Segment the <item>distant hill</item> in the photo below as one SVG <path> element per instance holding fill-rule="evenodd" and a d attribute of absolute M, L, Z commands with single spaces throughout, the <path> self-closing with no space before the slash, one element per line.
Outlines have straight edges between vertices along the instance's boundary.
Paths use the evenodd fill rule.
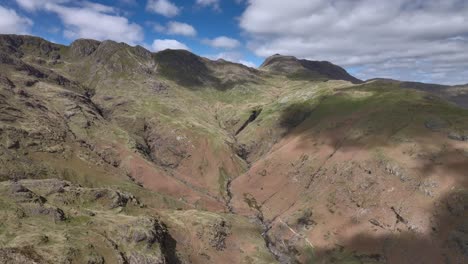
<path fill-rule="evenodd" d="M 314 61 L 299 59 L 295 57 L 276 54 L 270 57 L 268 57 L 260 67 L 260 69 L 277 74 L 284 74 L 291 78 L 309 80 L 345 80 L 354 83 L 362 83 L 362 81 L 350 75 L 345 69 L 326 61 Z"/>
<path fill-rule="evenodd" d="M 403 88 L 415 89 L 433 94 L 443 98 L 456 104 L 464 108 L 468 108 L 468 85 L 457 85 L 451 86 L 447 85 L 433 84 L 417 82 L 401 81 L 390 79 L 378 78 L 367 80 L 367 82 L 388 83 L 396 84 Z"/>

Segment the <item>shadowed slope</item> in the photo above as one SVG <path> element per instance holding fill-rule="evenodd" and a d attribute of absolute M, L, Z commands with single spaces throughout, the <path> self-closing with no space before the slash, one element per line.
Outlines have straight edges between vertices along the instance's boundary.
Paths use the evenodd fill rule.
<path fill-rule="evenodd" d="M 300 60 L 292 56 L 284 56 L 277 54 L 266 59 L 264 63 L 259 68 L 276 74 L 284 74 L 290 78 L 308 80 L 345 80 L 354 83 L 362 83 L 362 81 L 350 75 L 342 68 L 329 62 L 323 61 L 318 61 Z"/>

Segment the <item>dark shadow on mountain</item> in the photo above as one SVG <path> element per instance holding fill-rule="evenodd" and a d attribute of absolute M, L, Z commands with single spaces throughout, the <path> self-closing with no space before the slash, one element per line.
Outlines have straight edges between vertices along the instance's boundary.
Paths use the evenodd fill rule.
<path fill-rule="evenodd" d="M 305 120 L 310 116 L 314 108 L 308 104 L 305 104 L 297 103 L 295 104 L 289 105 L 288 107 L 283 110 L 280 116 L 280 120 L 279 123 L 281 127 L 285 128 L 289 131 L 297 127 L 298 126 Z"/>
<path fill-rule="evenodd" d="M 182 263 L 177 254 L 176 248 L 177 244 L 177 242 L 170 234 L 166 234 L 162 245 L 165 257 L 166 263 L 177 264 L 178 264 Z"/>
<path fill-rule="evenodd" d="M 206 66 L 201 57 L 196 56 L 196 55 L 184 50 L 165 50 L 154 54 L 154 58 L 159 67 L 159 71 L 166 77 L 176 82 L 180 85 L 190 88 L 198 87 L 206 85 L 219 86 L 219 80 L 213 76 L 213 72 Z"/>
<path fill-rule="evenodd" d="M 381 235 L 366 231 L 341 242 L 332 249 L 314 248 L 314 263 L 468 263 L 468 145 L 464 150 L 455 146 L 456 141 L 447 138 L 450 133 L 462 127 L 468 128 L 468 111 L 438 99 L 434 100 L 430 97 L 416 97 L 419 93 L 393 86 L 387 87 L 364 86 L 356 88 L 346 89 L 313 104 L 295 104 L 283 110 L 279 123 L 281 127 L 289 129 L 286 137 L 300 136 L 304 143 L 297 148 L 304 148 L 305 153 L 308 149 L 306 142 L 313 141 L 328 145 L 336 151 L 351 153 L 382 147 L 392 147 L 398 144 L 406 144 L 413 142 L 418 145 L 411 157 L 418 165 L 412 168 L 418 176 L 415 182 L 423 182 L 429 175 L 436 175 L 441 182 L 446 181 L 452 182 L 454 187 L 434 201 L 427 215 L 431 215 L 430 224 L 430 231 L 413 229 L 410 222 L 406 221 L 404 215 L 395 215 L 395 225 L 389 234 Z M 448 143 L 443 144 L 433 139 L 446 138 Z M 431 125 L 432 120 L 443 120 L 437 125 Z M 357 224 L 350 220 L 349 229 Z M 392 207 L 379 209 L 391 212 Z M 348 92 L 356 94 L 349 96 Z"/>
<path fill-rule="evenodd" d="M 315 259 L 314 263 L 397 263 L 401 264 L 420 263 L 468 263 L 468 220 L 468 190 L 463 190 L 450 192 L 434 203 L 434 207 L 432 210 L 431 229 L 430 233 L 426 234 L 421 233 L 416 230 L 412 230 L 410 225 L 395 218 L 395 230 L 392 234 L 384 235 L 380 235 L 360 234 L 355 236 L 332 249 L 315 248 L 314 253 Z"/>

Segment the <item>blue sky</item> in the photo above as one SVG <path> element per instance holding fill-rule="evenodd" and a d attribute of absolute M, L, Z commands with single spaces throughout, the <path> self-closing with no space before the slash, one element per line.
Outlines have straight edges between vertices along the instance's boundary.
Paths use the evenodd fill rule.
<path fill-rule="evenodd" d="M 159 1 L 135 0 L 122 0 L 118 1 L 104 0 L 81 1 L 49 0 L 42 1 L 34 0 L 0 0 L 0 6 L 13 10 L 21 17 L 29 19 L 32 23 L 26 31 L 8 32 L 2 33 L 25 33 L 39 36 L 57 43 L 70 44 L 75 38 L 93 38 L 101 40 L 108 39 L 126 42 L 132 45 L 141 45 L 155 52 L 153 45 L 154 40 L 175 40 L 182 44 L 196 54 L 214 59 L 221 58 L 243 63 L 253 67 L 261 64 L 264 58 L 257 56 L 245 46 L 246 41 L 239 25 L 238 19 L 244 10 L 247 2 L 234 0 L 224 1 L 201 0 L 185 1 L 180 0 L 162 1 L 176 6 L 178 11 L 176 15 L 168 11 L 156 11 L 150 7 L 158 2 Z M 126 18 L 129 24 L 135 24 L 141 28 L 142 36 L 133 38 L 117 37 L 103 33 L 95 36 L 83 34 L 66 34 L 67 27 L 66 18 L 61 17 L 60 10 L 50 11 L 55 8 L 46 8 L 47 3 L 59 6 L 77 8 L 92 8 L 99 10 L 97 5 L 93 7 L 90 3 L 98 4 L 114 9 L 110 12 L 102 12 L 108 15 Z M 173 47 L 170 42 L 166 41 L 159 47 L 178 48 L 177 42 Z M 183 28 L 184 24 L 191 27 L 197 33 L 192 33 L 177 28 Z M 172 25 L 172 32 L 168 25 Z M 212 42 L 218 38 L 218 42 Z"/>
<path fill-rule="evenodd" d="M 259 66 L 266 57 L 277 53 L 313 60 L 327 60 L 344 67 L 358 78 L 367 79 L 378 77 L 448 84 L 468 83 L 468 1 L 462 0 L 307 0 L 114 0 L 0 0 L 0 33 L 37 35 L 58 43 L 68 44 L 76 38 L 109 39 L 125 42 L 131 45 L 141 45 L 153 51 L 169 48 L 183 48 L 212 59 L 222 58 L 252 66 Z"/>

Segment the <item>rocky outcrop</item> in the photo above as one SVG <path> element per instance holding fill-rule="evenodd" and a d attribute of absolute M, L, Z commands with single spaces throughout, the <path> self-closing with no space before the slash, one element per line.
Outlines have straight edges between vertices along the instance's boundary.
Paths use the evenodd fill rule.
<path fill-rule="evenodd" d="M 96 51 L 96 50 L 99 46 L 101 42 L 95 40 L 85 39 L 78 39 L 73 42 L 70 47 L 70 51 L 72 56 L 76 57 L 81 58 L 89 56 Z"/>
<path fill-rule="evenodd" d="M 37 37 L 21 35 L 0 35 L 0 51 L 14 56 L 20 58 L 26 55 L 34 55 L 45 58 L 56 59 L 58 55 L 60 58 L 59 51 L 63 46 L 49 42 L 41 38 Z"/>
<path fill-rule="evenodd" d="M 208 233 L 209 237 L 209 244 L 218 251 L 223 250 L 226 248 L 226 239 L 230 234 L 230 228 L 229 224 L 225 221 L 224 220 L 220 220 L 220 221 L 214 223 L 212 227 L 210 228 Z"/>
<path fill-rule="evenodd" d="M 0 249 L 0 263 L 4 263 L 25 264 L 39 264 L 43 263 L 43 259 L 31 248 L 26 247 L 24 248 L 6 248 Z"/>
<path fill-rule="evenodd" d="M 161 124 L 157 123 L 145 123 L 142 147 L 139 148 L 147 155 L 150 160 L 159 165 L 166 168 L 176 169 L 185 159 L 189 157 L 190 145 L 179 136 L 173 133 L 163 133 L 168 128 L 161 127 Z"/>
<path fill-rule="evenodd" d="M 459 133 L 454 132 L 450 132 L 448 136 L 448 138 L 453 140 L 460 141 L 468 141 L 468 135 L 464 135 Z"/>
<path fill-rule="evenodd" d="M 165 224 L 160 221 L 156 215 L 134 216 L 121 214 L 114 208 L 121 207 L 129 208 L 135 205 L 138 209 L 140 204 L 133 195 L 109 189 L 94 189 L 79 187 L 68 182 L 54 179 L 47 180 L 28 180 L 16 182 L 0 182 L 0 195 L 2 210 L 0 214 L 0 220 L 6 217 L 11 219 L 1 227 L 7 226 L 8 230 L 17 237 L 28 238 L 19 249 L 11 240 L 5 245 L 2 234 L 0 236 L 2 243 L 0 250 L 0 261 L 7 261 L 2 263 L 38 263 L 67 263 L 71 262 L 84 263 L 127 263 L 138 264 L 142 263 L 155 264 L 178 263 L 173 240 Z M 67 230 L 63 233 L 55 228 L 61 228 L 61 223 L 67 219 L 67 227 L 77 231 L 77 235 L 70 237 Z M 43 246 L 56 241 L 61 241 L 59 245 L 50 244 L 45 252 L 37 246 Z M 20 224 L 24 221 L 35 228 L 30 230 L 23 229 Z M 65 246 L 68 250 L 59 251 L 55 247 Z M 101 241 L 99 246 L 94 242 Z M 20 227 L 15 227 L 18 222 Z"/>

